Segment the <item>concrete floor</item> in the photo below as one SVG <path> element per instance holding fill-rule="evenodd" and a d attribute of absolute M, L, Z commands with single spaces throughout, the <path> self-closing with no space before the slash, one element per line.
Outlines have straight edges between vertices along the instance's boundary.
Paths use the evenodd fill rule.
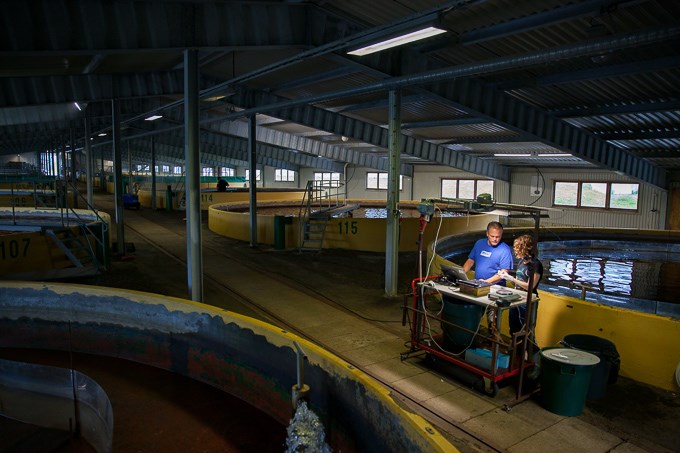
<path fill-rule="evenodd" d="M 402 325 L 402 297 L 384 298 L 384 256 L 380 254 L 327 250 L 319 254 L 300 254 L 295 251 L 278 251 L 268 247 L 252 248 L 247 244 L 218 236 L 207 230 L 207 220 L 203 226 L 204 302 L 264 320 L 295 332 L 317 343 L 351 363 L 393 390 L 395 396 L 437 426 L 459 450 L 466 452 L 489 451 L 532 452 L 651 452 L 680 451 L 680 399 L 677 394 L 638 384 L 623 377 L 610 387 L 604 400 L 588 402 L 582 416 L 563 417 L 543 409 L 536 397 L 517 403 L 513 385 L 502 388 L 494 399 L 469 388 L 443 368 L 433 367 L 419 354 L 401 361 L 400 354 L 408 350 L 409 327 Z M 183 212 L 141 210 L 137 211 L 124 210 L 125 240 L 134 245 L 135 251 L 113 261 L 110 272 L 80 282 L 154 292 L 182 298 L 188 297 L 186 269 L 186 229 Z M 406 294 L 416 271 L 417 256 L 413 254 L 400 255 L 399 294 Z M 113 196 L 97 194 L 96 206 L 112 214 Z"/>

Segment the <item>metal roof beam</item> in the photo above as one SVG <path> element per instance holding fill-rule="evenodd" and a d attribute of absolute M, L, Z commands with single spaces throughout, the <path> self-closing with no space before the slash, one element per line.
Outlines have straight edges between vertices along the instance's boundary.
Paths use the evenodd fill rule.
<path fill-rule="evenodd" d="M 355 165 L 384 171 L 388 170 L 386 158 L 377 159 L 368 153 L 362 153 L 347 147 L 325 143 L 320 141 L 259 126 L 256 131 L 256 138 L 259 143 L 268 143 L 276 146 L 311 154 L 333 160 L 345 162 Z M 222 133 L 246 138 L 248 134 L 247 123 L 234 121 L 230 122 L 226 121 L 210 127 Z M 400 173 L 407 176 L 413 176 L 412 165 L 402 164 Z"/>
<path fill-rule="evenodd" d="M 339 135 L 353 138 L 363 142 L 387 149 L 388 132 L 385 128 L 307 105 L 298 105 L 280 109 L 268 108 L 268 114 L 314 128 L 332 132 Z M 473 156 L 422 140 L 417 138 L 402 134 L 401 143 L 401 152 L 408 155 L 460 169 L 483 176 L 504 181 L 509 181 L 510 176 L 508 168 L 489 161 L 484 161 Z M 256 110 L 258 106 L 265 106 L 281 102 L 282 99 L 270 94 L 260 92 L 240 90 L 233 100 L 237 105 Z M 378 158 L 385 161 L 384 157 Z"/>
<path fill-rule="evenodd" d="M 513 80 L 492 84 L 493 87 L 500 90 L 508 91 L 527 88 L 565 84 L 592 80 L 625 76 L 635 74 L 650 72 L 656 72 L 680 67 L 680 55 L 650 60 L 631 62 L 621 64 L 609 65 L 596 68 L 569 72 L 561 72 L 530 79 Z"/>
<path fill-rule="evenodd" d="M 680 130 L 676 129 L 665 129 L 661 130 L 650 130 L 628 131 L 593 132 L 598 139 L 610 141 L 633 140 L 664 139 L 671 139 L 680 138 Z"/>
<path fill-rule="evenodd" d="M 482 114 L 495 119 L 497 123 L 522 134 L 529 134 L 539 141 L 604 168 L 621 172 L 639 180 L 664 188 L 667 184 L 665 171 L 649 162 L 642 160 L 633 154 L 609 144 L 596 136 L 551 116 L 536 108 L 500 91 L 490 89 L 479 82 L 471 79 L 457 79 L 447 83 L 438 83 L 430 87 L 430 90 L 448 99 L 466 105 Z"/>
<path fill-rule="evenodd" d="M 557 118 L 570 118 L 594 116 L 609 115 L 643 113 L 669 111 L 680 110 L 680 100 L 659 100 L 657 101 L 634 101 L 612 105 L 598 106 L 586 106 L 552 110 L 548 112 Z"/>
<path fill-rule="evenodd" d="M 475 124 L 486 122 L 484 119 L 477 117 L 468 117 L 464 118 L 456 118 L 441 120 L 422 121 L 414 122 L 408 122 L 401 125 L 402 129 L 410 129 L 429 128 L 440 127 L 455 126 Z"/>
<path fill-rule="evenodd" d="M 584 16 L 597 16 L 612 7 L 620 7 L 640 3 L 640 0 L 613 1 L 609 0 L 591 0 L 556 8 L 540 13 L 534 14 L 464 33 L 460 36 L 459 43 L 466 45 L 473 44 L 529 31 L 535 29 L 542 28 Z"/>

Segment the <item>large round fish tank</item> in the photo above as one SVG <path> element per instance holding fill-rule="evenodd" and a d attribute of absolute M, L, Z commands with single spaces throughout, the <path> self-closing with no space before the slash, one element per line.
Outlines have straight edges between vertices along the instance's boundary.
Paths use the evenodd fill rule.
<path fill-rule="evenodd" d="M 293 401 L 298 385 L 300 359 L 304 357 L 304 385 L 310 387 L 305 401 L 318 416 L 325 429 L 326 441 L 334 451 L 457 451 L 433 426 L 392 396 L 388 390 L 351 365 L 313 344 L 284 330 L 256 320 L 207 305 L 160 295 L 92 286 L 9 281 L 0 283 L 0 348 L 19 348 L 68 351 L 123 359 L 170 371 L 200 381 L 237 397 L 264 412 L 284 426 L 290 422 L 294 412 Z"/>
<path fill-rule="evenodd" d="M 349 199 L 344 202 L 348 205 L 357 204 L 357 208 L 332 217 L 327 221 L 323 244 L 323 248 L 331 248 L 372 252 L 384 252 L 386 245 L 386 234 L 387 212 L 385 200 L 353 200 Z M 300 203 L 283 200 L 257 203 L 257 228 L 258 242 L 272 245 L 276 245 L 277 227 L 285 229 L 280 232 L 285 237 L 283 248 L 296 248 L 300 246 L 301 226 L 299 218 L 300 214 Z M 209 209 L 209 228 L 215 233 L 238 240 L 250 241 L 250 218 L 249 203 L 235 203 L 212 204 Z M 432 219 L 430 227 L 426 229 L 423 238 L 423 245 L 433 241 L 437 235 L 442 236 L 455 234 L 471 230 L 484 229 L 489 221 L 498 220 L 498 216 L 494 214 L 484 214 L 445 212 Z M 400 201 L 399 250 L 403 252 L 417 251 L 420 223 L 419 201 Z"/>
<path fill-rule="evenodd" d="M 680 319 L 680 233 L 664 231 L 644 231 L 601 229 L 551 229 L 540 229 L 539 240 L 539 257 L 544 267 L 544 274 L 539 289 L 549 292 L 626 309 Z M 475 241 L 484 236 L 483 230 L 478 232 L 446 237 L 437 242 L 435 251 L 440 257 L 457 264 L 463 264 Z M 506 228 L 502 239 L 511 246 L 515 237 L 527 233 L 532 234 L 532 229 Z"/>

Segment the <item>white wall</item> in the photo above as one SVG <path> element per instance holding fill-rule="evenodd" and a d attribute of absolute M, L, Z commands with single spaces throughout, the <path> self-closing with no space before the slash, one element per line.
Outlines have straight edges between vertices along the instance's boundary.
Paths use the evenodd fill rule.
<path fill-rule="evenodd" d="M 360 167 L 355 167 L 351 165 L 347 167 L 346 173 L 348 194 L 348 198 L 354 199 L 387 200 L 387 190 L 366 189 L 366 173 L 371 172 L 381 172 L 375 169 Z M 399 200 L 412 200 L 412 189 L 413 181 L 411 177 L 403 176 L 402 189 L 399 194 Z"/>
<path fill-rule="evenodd" d="M 441 179 L 487 179 L 475 174 L 451 168 L 443 171 L 444 167 L 438 166 L 420 165 L 416 165 L 414 172 L 414 183 L 413 200 L 420 200 L 426 198 L 441 198 Z M 494 181 L 494 191 L 493 198 L 499 202 L 507 203 L 509 199 L 508 190 L 508 183 L 500 181 Z"/>
<path fill-rule="evenodd" d="M 641 182 L 639 194 L 639 208 L 637 212 L 630 212 L 596 209 L 552 208 L 552 202 L 554 181 L 603 181 L 634 182 L 629 178 L 607 171 L 582 169 L 576 170 L 557 169 L 553 170 L 513 169 L 511 173 L 511 183 L 495 181 L 493 197 L 497 202 L 550 208 L 549 217 L 541 220 L 541 225 L 626 228 L 643 229 L 666 229 L 668 192 Z M 400 200 L 416 200 L 441 197 L 441 180 L 445 178 L 463 179 L 470 178 L 482 179 L 477 175 L 452 168 L 447 170 L 440 166 L 422 165 L 415 165 L 413 178 L 403 176 L 403 188 L 400 192 Z M 366 190 L 366 173 L 377 171 L 373 169 L 347 165 L 347 182 L 348 198 L 357 199 L 386 200 L 387 190 Z M 275 168 L 264 166 L 261 187 L 276 188 L 304 188 L 315 172 L 320 171 L 312 168 L 304 168 L 296 174 L 297 178 L 294 183 L 274 182 Z M 540 197 L 532 193 L 531 180 L 533 176 L 537 176 L 543 192 Z M 520 225 L 531 220 L 510 220 L 509 225 Z M 245 168 L 237 168 L 237 175 L 245 175 Z"/>
<path fill-rule="evenodd" d="M 541 225 L 554 225 L 646 229 L 665 229 L 666 219 L 667 191 L 640 182 L 638 212 L 627 212 L 611 210 L 593 209 L 560 208 L 549 213 L 550 218 L 541 220 Z M 510 203 L 528 205 L 552 208 L 552 203 L 554 180 L 569 181 L 599 181 L 636 182 L 630 178 L 606 171 L 581 169 L 577 170 L 541 170 L 540 174 L 534 169 L 518 169 L 512 171 Z M 531 177 L 536 175 L 546 183 L 541 197 L 531 194 Z"/>

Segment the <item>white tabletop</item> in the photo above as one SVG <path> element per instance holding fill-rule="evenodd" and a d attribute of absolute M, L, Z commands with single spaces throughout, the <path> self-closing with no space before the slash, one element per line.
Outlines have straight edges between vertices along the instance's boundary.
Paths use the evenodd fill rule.
<path fill-rule="evenodd" d="M 496 306 L 496 301 L 490 299 L 488 295 L 476 297 L 472 295 L 462 293 L 459 287 L 435 282 L 431 280 L 424 284 L 425 287 L 433 289 L 443 295 L 449 296 L 468 302 L 483 306 Z M 510 307 L 521 306 L 526 304 L 527 292 L 522 290 L 498 285 L 491 285 L 489 294 L 495 295 L 500 290 L 510 291 L 511 293 L 520 295 L 521 299 L 511 302 Z M 539 299 L 535 296 L 535 300 Z M 509 307 L 501 307 L 505 309 Z"/>

